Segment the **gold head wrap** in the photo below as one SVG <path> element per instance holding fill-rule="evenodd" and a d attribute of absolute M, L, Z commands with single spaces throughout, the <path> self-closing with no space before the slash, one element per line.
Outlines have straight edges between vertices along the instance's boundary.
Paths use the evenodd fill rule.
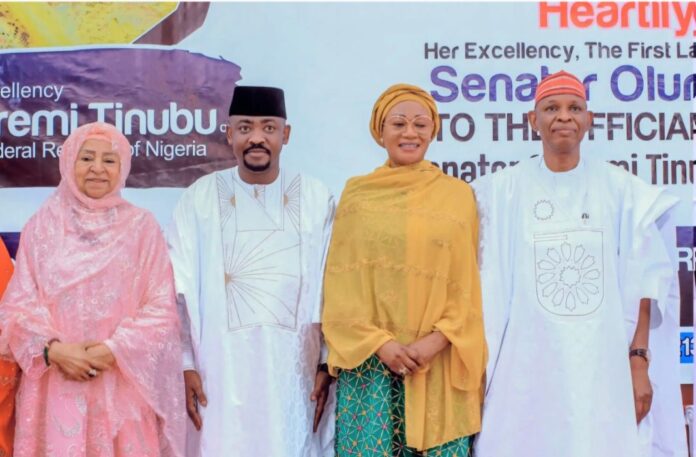
<path fill-rule="evenodd" d="M 434 99 L 429 93 L 417 86 L 402 83 L 391 86 L 382 93 L 375 103 L 372 112 L 370 123 L 370 129 L 372 136 L 378 144 L 382 145 L 381 142 L 384 120 L 388 112 L 397 104 L 404 101 L 415 101 L 427 108 L 434 122 L 434 127 L 431 139 L 435 138 L 440 128 L 440 121 L 436 104 Z"/>

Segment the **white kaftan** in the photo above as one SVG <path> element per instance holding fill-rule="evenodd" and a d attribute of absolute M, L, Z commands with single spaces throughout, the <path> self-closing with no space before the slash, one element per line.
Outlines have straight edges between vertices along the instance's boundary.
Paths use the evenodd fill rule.
<path fill-rule="evenodd" d="M 272 457 L 324 457 L 333 455 L 333 423 L 331 405 L 327 405 L 320 432 L 312 434 L 312 426 L 315 404 L 309 400 L 323 343 L 319 324 L 324 263 L 334 211 L 334 199 L 326 187 L 314 178 L 283 170 L 275 181 L 268 185 L 254 185 L 243 182 L 235 167 L 210 174 L 199 179 L 184 192 L 175 210 L 168 237 L 177 290 L 184 316 L 184 369 L 196 369 L 201 376 L 209 405 L 200 408 L 203 426 L 199 437 L 190 426 L 189 438 L 203 457 L 267 456 Z"/>
<path fill-rule="evenodd" d="M 640 431 L 636 424 L 628 351 L 634 333 L 641 297 L 654 298 L 650 326 L 660 326 L 664 303 L 672 277 L 671 263 L 654 221 L 676 204 L 677 199 L 606 162 L 583 158 L 575 169 L 561 174 L 550 171 L 541 157 L 525 161 L 474 183 L 481 221 L 481 266 L 484 318 L 489 349 L 488 383 L 484 405 L 482 429 L 475 446 L 476 457 L 639 457 L 649 449 L 649 417 L 642 423 Z"/>

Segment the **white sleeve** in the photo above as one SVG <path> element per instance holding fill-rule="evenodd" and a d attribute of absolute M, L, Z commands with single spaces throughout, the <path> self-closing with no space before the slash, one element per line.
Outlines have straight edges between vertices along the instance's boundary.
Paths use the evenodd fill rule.
<path fill-rule="evenodd" d="M 184 192 L 174 211 L 172 220 L 166 232 L 168 246 L 174 274 L 177 297 L 177 306 L 181 323 L 181 339 L 184 370 L 196 369 L 194 343 L 192 339 L 192 331 L 199 326 L 194 321 L 198 315 L 198 292 L 199 276 L 198 233 L 192 188 Z"/>
<path fill-rule="evenodd" d="M 193 346 L 191 338 L 190 321 L 188 317 L 188 314 L 185 296 L 182 294 L 177 293 L 176 300 L 178 313 L 180 318 L 181 325 L 180 330 L 180 334 L 182 353 L 182 363 L 184 371 L 191 370 L 196 370 L 195 360 Z"/>
<path fill-rule="evenodd" d="M 322 256 L 319 273 L 320 273 L 320 286 L 317 293 L 317 301 L 315 305 L 315 310 L 313 318 L 313 322 L 317 323 L 321 323 L 321 315 L 323 308 L 323 283 L 325 267 L 329 248 L 335 212 L 335 200 L 333 195 L 329 194 L 322 236 Z M 327 363 L 328 357 L 328 348 L 326 344 L 322 332 L 321 337 L 320 357 L 319 364 Z"/>
<path fill-rule="evenodd" d="M 630 342 L 635 330 L 640 300 L 647 297 L 652 300 L 650 325 L 653 329 L 661 325 L 667 306 L 667 298 L 674 275 L 674 267 L 664 240 L 657 224 L 664 224 L 671 210 L 679 200 L 662 189 L 647 184 L 631 176 L 629 190 L 626 195 L 623 213 L 621 218 L 622 230 L 620 244 L 620 252 L 622 252 L 620 282 L 623 291 L 624 313 L 627 326 L 627 337 Z"/>
<path fill-rule="evenodd" d="M 489 177 L 472 183 L 477 202 L 479 219 L 479 252 L 478 257 L 482 290 L 482 305 L 486 340 L 488 348 L 488 361 L 486 373 L 487 387 L 491 384 L 498 358 L 503 342 L 510 314 L 511 290 L 514 272 L 512 266 L 514 234 L 510 232 L 510 221 L 514 219 L 514 201 L 503 186 L 495 186 L 493 180 Z"/>

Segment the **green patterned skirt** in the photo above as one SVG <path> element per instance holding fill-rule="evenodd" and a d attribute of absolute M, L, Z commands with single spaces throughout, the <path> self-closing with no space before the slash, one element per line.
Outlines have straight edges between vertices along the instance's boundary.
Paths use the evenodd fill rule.
<path fill-rule="evenodd" d="M 389 370 L 374 354 L 357 368 L 350 370 L 340 370 L 337 387 L 336 432 L 336 457 L 429 457 L 433 456 L 450 457 L 466 457 L 471 455 L 471 437 L 462 437 L 425 451 L 418 451 L 405 445 L 405 428 L 404 415 L 405 389 L 401 379 L 391 374 Z"/>

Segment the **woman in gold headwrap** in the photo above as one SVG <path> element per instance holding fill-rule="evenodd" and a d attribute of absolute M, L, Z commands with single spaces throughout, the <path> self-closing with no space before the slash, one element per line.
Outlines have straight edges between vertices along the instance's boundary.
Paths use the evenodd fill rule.
<path fill-rule="evenodd" d="M 470 437 L 479 431 L 482 380 L 487 357 L 483 329 L 480 288 L 476 258 L 478 228 L 475 202 L 469 185 L 446 175 L 423 157 L 440 126 L 436 105 L 430 94 L 415 86 L 400 84 L 388 88 L 375 103 L 370 123 L 373 138 L 387 151 L 388 161 L 372 173 L 349 179 L 338 207 L 326 269 L 323 329 L 329 349 L 329 372 L 338 377 L 337 394 L 336 445 L 337 457 L 360 455 L 406 457 L 439 455 L 449 457 L 470 455 Z"/>

